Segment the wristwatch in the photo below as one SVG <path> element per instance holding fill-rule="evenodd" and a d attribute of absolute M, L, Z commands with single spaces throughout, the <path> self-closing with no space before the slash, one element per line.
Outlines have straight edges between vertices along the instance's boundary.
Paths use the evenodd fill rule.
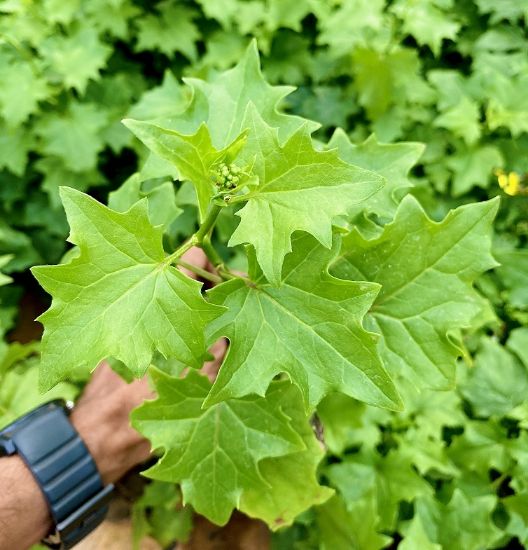
<path fill-rule="evenodd" d="M 43 542 L 51 548 L 69 549 L 86 536 L 102 522 L 108 510 L 108 505 L 113 489 L 113 485 L 104 485 L 95 463 L 86 446 L 68 418 L 69 409 L 63 400 L 53 400 L 36 408 L 0 431 L 0 457 L 18 454 L 28 467 L 41 489 L 47 501 L 55 527 L 54 532 Z"/>

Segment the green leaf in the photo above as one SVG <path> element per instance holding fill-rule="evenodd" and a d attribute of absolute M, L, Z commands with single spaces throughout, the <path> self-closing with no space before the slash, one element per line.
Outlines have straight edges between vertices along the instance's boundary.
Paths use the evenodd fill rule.
<path fill-rule="evenodd" d="M 332 394 L 322 399 L 317 408 L 317 414 L 323 424 L 324 434 L 324 441 L 329 451 L 336 455 L 341 455 L 347 447 L 360 447 L 364 449 L 373 449 L 381 440 L 380 426 L 390 418 L 390 413 L 385 410 L 369 406 L 342 394 Z"/>
<path fill-rule="evenodd" d="M 288 82 L 294 84 L 302 84 L 306 74 L 310 74 L 313 60 L 310 48 L 310 40 L 292 32 L 284 31 L 280 31 L 274 35 L 272 48 L 269 54 L 264 60 L 264 70 L 267 77 L 272 82 Z"/>
<path fill-rule="evenodd" d="M 309 2 L 294 0 L 268 0 L 269 11 L 267 21 L 267 26 L 270 31 L 274 32 L 280 28 L 288 28 L 298 32 L 302 30 L 302 20 L 311 12 L 312 8 Z"/>
<path fill-rule="evenodd" d="M 21 176 L 25 173 L 29 152 L 34 146 L 34 138 L 22 127 L 11 129 L 4 127 L 0 122 L 0 168 L 6 168 L 16 175 Z"/>
<path fill-rule="evenodd" d="M 384 457 L 375 452 L 367 452 L 352 456 L 341 463 L 332 465 L 324 470 L 333 487 L 337 488 L 343 498 L 350 512 L 359 514 L 361 510 L 357 510 L 358 503 L 363 499 L 372 498 L 375 504 L 375 508 L 378 518 L 379 527 L 387 531 L 395 530 L 398 515 L 399 503 L 404 500 L 411 502 L 419 496 L 434 494 L 432 488 L 415 470 L 410 458 L 396 453 L 391 453 Z"/>
<path fill-rule="evenodd" d="M 40 341 L 32 341 L 24 344 L 17 342 L 13 342 L 6 346 L 5 353 L 0 358 L 0 374 L 40 351 Z"/>
<path fill-rule="evenodd" d="M 78 392 L 78 387 L 68 383 L 61 383 L 47 393 L 40 393 L 38 388 L 39 366 L 38 360 L 29 359 L 14 367 L 9 368 L 2 376 L 0 368 L 0 429 L 4 427 L 39 405 L 51 400 L 60 398 L 73 401 Z"/>
<path fill-rule="evenodd" d="M 210 390 L 210 383 L 206 378 L 192 371 L 183 379 L 173 378 L 156 369 L 152 369 L 151 373 L 159 396 L 156 401 L 146 403 L 132 413 L 133 426 L 149 439 L 155 449 L 163 449 L 165 453 L 159 462 L 144 473 L 155 479 L 181 483 L 184 502 L 192 504 L 196 511 L 218 524 L 225 524 L 246 490 L 262 486 L 264 481 L 258 464 L 264 459 L 296 452 L 303 448 L 302 440 L 292 427 L 281 406 L 282 392 L 273 392 L 265 399 L 257 397 L 233 400 L 203 410 L 204 400 Z"/>
<path fill-rule="evenodd" d="M 528 493 L 511 495 L 502 500 L 510 518 L 506 529 L 509 534 L 515 536 L 519 539 L 521 545 L 526 546 L 528 543 Z"/>
<path fill-rule="evenodd" d="M 329 128 L 338 127 L 337 133 L 340 127 L 346 127 L 348 118 L 359 112 L 359 107 L 356 103 L 351 101 L 349 89 L 334 85 L 330 85 L 320 86 L 318 85 L 311 88 L 309 92 L 306 88 L 302 88 L 297 95 L 304 94 L 300 99 L 300 112 L 312 118 L 321 122 L 323 128 Z"/>
<path fill-rule="evenodd" d="M 442 550 L 441 546 L 431 541 L 428 537 L 423 525 L 422 521 L 418 515 L 415 515 L 412 520 L 408 529 L 398 547 L 399 550 Z"/>
<path fill-rule="evenodd" d="M 459 32 L 461 25 L 453 19 L 449 12 L 443 11 L 441 7 L 452 7 L 453 1 L 447 2 L 428 0 L 397 0 L 392 7 L 392 11 L 403 21 L 403 31 L 413 36 L 420 45 L 428 45 L 436 56 L 438 56 L 444 39 L 454 40 Z"/>
<path fill-rule="evenodd" d="M 479 105 L 474 101 L 464 96 L 459 103 L 445 111 L 435 118 L 433 124 L 434 126 L 447 129 L 455 135 L 461 137 L 469 146 L 478 141 L 481 135 L 480 112 Z"/>
<path fill-rule="evenodd" d="M 445 112 L 468 100 L 476 100 L 475 87 L 471 80 L 458 71 L 450 69 L 434 69 L 427 72 L 427 80 L 434 86 L 436 93 L 435 101 L 440 112 Z"/>
<path fill-rule="evenodd" d="M 221 313 L 222 309 L 206 303 L 200 293 L 200 284 L 185 276 L 166 261 L 162 245 L 162 229 L 152 227 L 149 221 L 147 200 L 140 201 L 124 214 L 114 212 L 83 193 L 64 187 L 61 194 L 71 230 L 69 241 L 79 247 L 80 255 L 64 265 L 35 267 L 32 271 L 44 289 L 53 296 L 52 307 L 38 318 L 45 326 L 42 350 L 41 387 L 46 390 L 68 376 L 74 368 L 94 369 L 103 358 L 112 356 L 126 364 L 138 377 L 144 374 L 155 350 L 178 359 L 190 366 L 200 368 L 205 355 L 204 326 Z"/>
<path fill-rule="evenodd" d="M 6 273 L 11 273 L 15 271 L 21 271 L 34 264 L 41 261 L 41 257 L 35 249 L 30 237 L 27 233 L 13 229 L 7 223 L 0 219 L 0 255 L 8 254 L 12 256 L 11 260 L 3 266 Z"/>
<path fill-rule="evenodd" d="M 475 364 L 468 374 L 468 378 L 461 389 L 463 395 L 471 403 L 476 414 L 482 416 L 489 416 L 493 415 L 504 416 L 517 406 L 525 401 L 528 390 L 528 370 L 516 360 L 514 356 L 496 342 L 488 338 L 484 338 L 481 343 L 481 347 L 476 357 Z"/>
<path fill-rule="evenodd" d="M 163 548 L 175 542 L 187 542 L 193 526 L 193 510 L 189 507 L 182 507 L 180 490 L 176 485 L 164 482 L 153 481 L 146 486 L 143 494 L 134 503 L 132 508 L 133 542 L 133 550 L 140 550 L 141 539 L 151 534 Z"/>
<path fill-rule="evenodd" d="M 415 426 L 421 437 L 438 442 L 442 442 L 444 438 L 444 428 L 463 426 L 466 419 L 461 407 L 461 399 L 456 391 L 437 391 L 418 388 L 410 381 L 399 377 L 398 386 L 405 404 L 405 409 L 400 415 L 399 421 L 405 419 L 411 426 Z M 439 449 L 443 449 L 443 443 Z"/>
<path fill-rule="evenodd" d="M 86 20 L 89 25 L 93 26 L 99 31 L 100 35 L 115 37 L 119 39 L 130 41 L 130 20 L 138 16 L 143 16 L 141 9 L 133 3 L 126 0 L 90 0 L 89 4 L 83 4 L 83 10 L 86 14 Z"/>
<path fill-rule="evenodd" d="M 439 389 L 446 389 L 454 385 L 455 359 L 462 354 L 458 336 L 461 329 L 469 328 L 488 306 L 484 300 L 472 287 L 473 280 L 484 271 L 497 265 L 491 255 L 491 224 L 498 207 L 498 200 L 463 206 L 450 212 L 441 223 L 430 221 L 414 197 L 408 196 L 403 199 L 393 223 L 386 226 L 381 236 L 368 242 L 355 231 L 344 239 L 341 254 L 332 272 L 341 278 L 378 282 L 382 288 L 370 312 L 371 325 L 384 337 L 380 340 L 380 351 L 387 369 L 392 373 L 400 373 L 418 384 Z"/>
<path fill-rule="evenodd" d="M 209 35 L 206 46 L 207 50 L 205 54 L 200 57 L 199 67 L 214 68 L 220 70 L 225 70 L 233 66 L 243 57 L 248 45 L 249 41 L 248 37 L 243 36 L 219 29 Z M 210 2 L 207 6 L 211 5 Z"/>
<path fill-rule="evenodd" d="M 500 168 L 504 165 L 504 161 L 499 149 L 490 145 L 473 148 L 464 148 L 448 158 L 445 164 L 454 172 L 452 192 L 453 196 L 457 197 L 466 193 L 476 186 L 483 188 L 489 188 L 490 179 L 495 169 Z"/>
<path fill-rule="evenodd" d="M 55 23 L 61 23 L 65 25 L 71 23 L 80 7 L 80 0 L 43 0 L 43 10 L 48 21 Z"/>
<path fill-rule="evenodd" d="M 507 348 L 517 355 L 517 356 L 528 370 L 528 327 L 521 327 L 515 329 L 511 332 L 507 342 Z"/>
<path fill-rule="evenodd" d="M 447 450 L 449 458 L 456 465 L 466 471 L 472 471 L 487 479 L 492 468 L 498 471 L 507 471 L 512 466 L 512 458 L 507 445 L 507 434 L 505 428 L 494 421 L 468 421 L 464 427 L 464 433 L 455 440 Z"/>
<path fill-rule="evenodd" d="M 182 5 L 176 5 L 169 1 L 159 3 L 156 7 L 161 15 L 143 15 L 138 21 L 138 41 L 135 47 L 136 51 L 157 50 L 169 56 L 178 51 L 191 60 L 195 60 L 197 56 L 196 43 L 200 36 L 197 25 L 193 22 L 197 12 Z"/>
<path fill-rule="evenodd" d="M 352 70 L 355 77 L 352 86 L 357 91 L 359 104 L 364 107 L 370 120 L 375 121 L 380 120 L 383 115 L 388 112 L 390 106 L 403 96 L 405 99 L 412 100 L 417 93 L 424 94 L 424 84 L 418 76 L 420 68 L 420 62 L 416 52 L 408 48 L 396 47 L 388 53 L 382 53 L 372 49 L 360 48 L 353 52 L 353 63 Z M 388 124 L 381 124 L 378 128 L 383 128 Z M 379 129 L 375 130 L 380 135 Z"/>
<path fill-rule="evenodd" d="M 279 129 L 279 138 L 284 140 L 306 123 L 312 131 L 317 129 L 319 125 L 296 116 L 283 114 L 276 109 L 283 98 L 294 90 L 289 86 L 271 86 L 264 80 L 260 68 L 259 56 L 255 40 L 248 47 L 240 62 L 233 68 L 210 78 L 208 82 L 194 78 L 188 78 L 183 81 L 192 88 L 192 101 L 185 113 L 159 122 L 158 125 L 188 135 L 196 133 L 201 125 L 205 124 L 208 128 L 213 146 L 217 149 L 222 149 L 235 140 L 245 129 L 244 123 L 247 107 L 250 102 L 254 104 L 264 121 L 271 126 Z"/>
<path fill-rule="evenodd" d="M 139 101 L 132 107 L 127 116 L 129 118 L 140 120 L 146 120 L 172 116 L 184 111 L 189 102 L 190 98 L 189 90 L 180 85 L 178 81 L 170 70 L 166 70 L 164 74 L 162 85 L 150 89 L 142 95 Z"/>
<path fill-rule="evenodd" d="M 423 476 L 429 474 L 434 477 L 438 476 L 441 478 L 451 478 L 459 476 L 459 470 L 447 454 L 445 444 L 442 440 L 436 440 L 429 434 L 427 429 L 423 429 L 420 425 L 420 427 L 411 427 L 401 435 L 397 434 L 394 438 L 398 443 L 400 457 L 413 464 L 416 470 Z"/>
<path fill-rule="evenodd" d="M 37 111 L 39 101 L 47 98 L 49 91 L 45 80 L 35 73 L 35 69 L 28 64 L 14 63 L 0 68 L 0 112 L 9 126 L 16 127 L 25 121 L 29 116 Z"/>
<path fill-rule="evenodd" d="M 143 185 L 143 186 L 138 173 L 131 175 L 117 190 L 109 193 L 108 204 L 109 208 L 119 212 L 125 212 L 141 199 L 146 197 L 148 201 L 149 219 L 154 226 L 161 226 L 167 227 L 183 210 L 176 205 L 176 195 L 174 185 L 172 181 L 157 182 L 153 185 L 149 186 Z"/>
<path fill-rule="evenodd" d="M 323 503 L 333 495 L 333 489 L 319 485 L 316 473 L 318 465 L 324 455 L 323 446 L 316 438 L 312 427 L 304 415 L 302 399 L 298 390 L 290 384 L 284 382 L 271 387 L 266 398 L 273 392 L 280 392 L 280 401 L 283 412 L 291 419 L 293 428 L 302 438 L 305 446 L 304 450 L 281 457 L 263 459 L 258 465 L 264 481 L 260 487 L 251 488 L 244 492 L 241 499 L 240 508 L 245 514 L 262 519 L 274 530 L 291 524 L 298 515 L 312 506 Z"/>
<path fill-rule="evenodd" d="M 508 128 L 514 138 L 518 137 L 524 132 L 528 131 L 528 99 L 525 93 L 524 93 L 528 84 L 528 74 L 523 74 L 518 77 L 511 78 L 495 73 L 492 80 L 491 89 L 489 94 L 490 98 L 487 106 L 486 117 L 489 128 L 492 131 L 502 127 Z"/>
<path fill-rule="evenodd" d="M 241 3 L 237 0 L 218 0 L 214 2 L 211 2 L 207 0 L 197 0 L 197 2 L 202 8 L 204 13 L 208 18 L 217 20 L 224 28 L 231 29 L 232 25 L 232 21 L 236 14 L 241 8 Z"/>
<path fill-rule="evenodd" d="M 287 257 L 284 266 L 284 282 L 278 289 L 260 278 L 255 285 L 246 285 L 242 280 L 234 280 L 223 284 L 207 292 L 211 302 L 228 307 L 227 312 L 208 327 L 209 340 L 214 341 L 222 335 L 230 338 L 230 348 L 212 390 L 206 401 L 207 406 L 232 398 L 255 393 L 263 396 L 273 377 L 284 371 L 301 391 L 305 407 L 310 410 L 329 392 L 338 391 L 371 404 L 388 408 L 399 408 L 400 402 L 392 382 L 382 367 L 376 352 L 376 337 L 363 329 L 362 319 L 379 290 L 376 284 L 341 281 L 328 274 L 327 265 L 335 255 L 336 250 L 326 250 L 307 235 L 294 238 L 294 252 Z"/>
<path fill-rule="evenodd" d="M 328 144 L 328 148 L 337 148 L 339 157 L 346 162 L 377 173 L 383 176 L 386 180 L 386 185 L 379 191 L 370 197 L 363 205 L 363 211 L 368 214 L 372 213 L 383 219 L 392 219 L 402 197 L 413 185 L 408 178 L 409 171 L 417 162 L 425 148 L 423 144 L 410 142 L 402 142 L 394 144 L 384 144 L 377 141 L 376 137 L 372 135 L 362 143 L 354 145 L 343 130 L 337 129 Z"/>
<path fill-rule="evenodd" d="M 259 185 L 247 195 L 240 198 L 248 202 L 236 215 L 242 218 L 229 243 L 230 247 L 247 242 L 254 246 L 258 261 L 267 279 L 274 284 L 280 284 L 283 260 L 286 254 L 291 251 L 291 235 L 298 230 L 308 232 L 329 249 L 332 243 L 332 223 L 335 217 L 357 212 L 363 202 L 384 186 L 384 178 L 374 173 L 344 162 L 332 151 L 319 152 L 315 150 L 307 127 L 299 128 L 283 146 L 279 145 L 277 131 L 269 127 L 262 119 L 254 107 L 249 107 L 246 125 L 249 129 L 248 141 L 237 160 L 242 163 L 254 159 L 253 172 L 259 179 Z"/>
<path fill-rule="evenodd" d="M 104 67 L 112 49 L 100 41 L 97 31 L 89 26 L 78 26 L 69 36 L 62 36 L 57 33 L 46 39 L 39 47 L 40 52 L 52 71 L 56 72 L 63 81 L 66 87 L 76 89 L 80 94 L 84 93 L 89 80 L 98 78 L 100 70 Z"/>
<path fill-rule="evenodd" d="M 494 250 L 494 254 L 501 265 L 497 267 L 495 271 L 499 278 L 509 291 L 508 299 L 512 306 L 523 308 L 528 308 L 528 251 L 520 249 L 514 250 L 499 250 Z"/>
<path fill-rule="evenodd" d="M 74 172 L 80 172 L 94 169 L 97 164 L 97 156 L 105 144 L 99 134 L 105 126 L 107 121 L 105 112 L 93 104 L 83 104 L 74 102 L 64 114 L 60 116 L 55 113 L 44 116 L 38 122 L 35 131 L 42 140 L 41 151 L 50 155 L 54 155 L 62 160 L 66 168 Z"/>
<path fill-rule="evenodd" d="M 0 270 L 13 259 L 13 255 L 1 255 L 0 258 Z M 12 282 L 12 278 L 8 276 L 7 276 L 0 272 L 0 286 L 3 286 Z"/>
<path fill-rule="evenodd" d="M 136 100 L 145 87 L 145 82 L 139 74 L 122 71 L 110 75 L 106 75 L 96 83 L 90 86 L 86 95 L 86 100 L 91 103 L 97 104 L 100 111 L 106 115 L 107 121 L 100 134 L 103 142 L 109 146 L 114 153 L 118 154 L 126 147 L 131 147 L 133 143 L 133 137 L 120 122 L 129 109 L 132 102 Z"/>
<path fill-rule="evenodd" d="M 494 24 L 503 20 L 507 20 L 515 24 L 520 18 L 528 16 L 528 2 L 525 0 L 503 0 L 502 2 L 498 3 L 493 0 L 475 0 L 481 14 L 491 14 L 490 23 Z"/>
<path fill-rule="evenodd" d="M 187 135 L 160 127 L 152 123 L 126 119 L 124 123 L 141 141 L 160 158 L 168 161 L 177 168 L 181 179 L 190 180 L 196 188 L 202 220 L 205 216 L 211 199 L 216 190 L 212 177 L 212 171 L 214 166 L 226 158 L 234 158 L 246 140 L 246 134 L 242 133 L 230 144 L 222 149 L 218 150 L 213 146 L 208 128 L 205 124 L 201 125 L 195 134 Z"/>
<path fill-rule="evenodd" d="M 442 548 L 458 548 L 466 550 L 480 550 L 484 548 L 493 547 L 492 543 L 501 536 L 501 531 L 495 527 L 491 519 L 491 514 L 496 504 L 497 500 L 495 496 L 485 496 L 469 498 L 457 489 L 454 493 L 449 503 L 445 505 L 431 498 L 421 499 L 417 502 L 417 511 L 427 535 L 428 539 L 441 545 Z"/>
<path fill-rule="evenodd" d="M 380 550 L 390 544 L 392 540 L 390 537 L 381 534 L 377 531 L 378 517 L 376 512 L 374 499 L 370 496 L 355 503 L 354 510 L 348 511 L 341 497 L 335 496 L 324 505 L 316 509 L 316 518 L 320 541 L 319 549 L 324 550 Z"/>
<path fill-rule="evenodd" d="M 358 46 L 363 47 L 368 46 L 373 41 L 384 41 L 385 36 L 382 31 L 385 22 L 383 14 L 385 6 L 385 0 L 358 0 L 354 2 L 341 2 L 336 10 L 328 14 L 319 13 L 320 32 L 317 37 L 317 44 L 328 45 L 331 53 L 335 56 L 345 55 Z M 320 8 L 321 12 L 327 7 L 323 4 Z"/>
<path fill-rule="evenodd" d="M 59 158 L 52 156 L 47 156 L 36 161 L 34 165 L 37 171 L 44 175 L 41 185 L 41 187 L 48 195 L 52 209 L 59 209 L 61 204 L 59 190 L 66 182 L 72 187 L 80 191 L 86 191 L 88 188 L 97 186 L 105 183 L 103 176 L 96 168 L 83 172 L 74 172 L 64 165 L 64 161 Z"/>

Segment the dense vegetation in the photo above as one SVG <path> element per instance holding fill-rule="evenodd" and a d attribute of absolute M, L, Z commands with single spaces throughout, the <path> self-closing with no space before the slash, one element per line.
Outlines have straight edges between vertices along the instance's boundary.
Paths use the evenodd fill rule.
<path fill-rule="evenodd" d="M 52 394 L 40 395 L 39 387 L 69 398 L 76 395 L 101 357 L 113 357 L 113 366 L 125 377 L 142 375 L 148 366 L 160 398 L 133 413 L 134 423 L 165 455 L 147 474 L 155 479 L 135 508 L 137 538 L 149 532 L 165 544 L 188 535 L 193 509 L 222 525 L 235 507 L 270 524 L 276 548 L 445 549 L 522 548 L 528 545 L 528 199 L 524 177 L 528 169 L 528 50 L 526 2 L 430 0 L 251 0 L 135 2 L 127 0 L 45 0 L 41 2 L 0 1 L 0 244 L 0 331 L 0 421 L 3 425 Z M 171 266 L 191 243 L 201 245 L 217 268 L 214 282 L 224 282 L 206 292 Z M 230 351 L 214 385 L 198 374 L 207 346 L 220 337 L 230 339 Z M 33 272 L 54 302 L 42 319 L 45 329 L 43 343 L 27 342 L 26 307 L 45 309 L 51 303 L 28 270 L 41 263 Z M 187 505 L 176 514 L 181 492 Z"/>

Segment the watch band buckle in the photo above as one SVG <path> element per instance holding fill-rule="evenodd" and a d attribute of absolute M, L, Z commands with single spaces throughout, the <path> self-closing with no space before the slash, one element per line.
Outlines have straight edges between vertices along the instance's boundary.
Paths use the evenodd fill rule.
<path fill-rule="evenodd" d="M 64 520 L 57 524 L 55 532 L 48 537 L 42 542 L 50 548 L 64 550 L 71 548 L 100 523 L 101 523 L 106 515 L 107 509 L 106 505 L 110 500 L 115 487 L 111 483 L 88 500 L 74 512 Z"/>

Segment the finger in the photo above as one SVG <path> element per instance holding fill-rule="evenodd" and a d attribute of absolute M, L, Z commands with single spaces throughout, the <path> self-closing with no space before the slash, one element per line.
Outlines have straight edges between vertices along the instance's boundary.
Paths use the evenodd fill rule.
<path fill-rule="evenodd" d="M 199 268 L 206 269 L 208 261 L 206 256 L 202 249 L 197 247 L 193 247 L 182 255 L 182 260 Z M 194 279 L 199 278 L 196 274 L 185 268 L 181 266 L 177 267 L 184 273 L 188 276 Z"/>

